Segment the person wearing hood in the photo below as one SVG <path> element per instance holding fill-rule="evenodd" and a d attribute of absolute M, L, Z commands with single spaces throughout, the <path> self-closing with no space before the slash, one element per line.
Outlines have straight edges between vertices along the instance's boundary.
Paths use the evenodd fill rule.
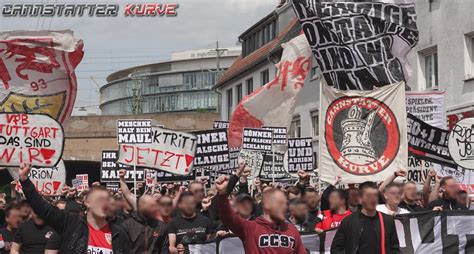
<path fill-rule="evenodd" d="M 223 224 L 242 240 L 244 247 L 245 253 L 280 254 L 287 254 L 306 253 L 300 234 L 294 225 L 287 223 L 285 218 L 288 208 L 288 201 L 286 195 L 282 190 L 274 188 L 267 189 L 263 192 L 262 203 L 263 215 L 259 217 L 254 221 L 249 221 L 244 219 L 233 211 L 230 205 L 226 192 L 229 180 L 229 176 L 220 176 L 216 182 L 216 187 L 218 192 L 217 199 L 217 204 L 220 218 Z"/>
<path fill-rule="evenodd" d="M 131 253 L 168 253 L 168 237 L 165 224 L 155 218 L 158 211 L 158 204 L 153 196 L 149 195 L 142 195 L 138 201 L 137 212 L 132 213 L 131 217 L 124 221 L 121 225 L 128 234 L 131 241 Z"/>

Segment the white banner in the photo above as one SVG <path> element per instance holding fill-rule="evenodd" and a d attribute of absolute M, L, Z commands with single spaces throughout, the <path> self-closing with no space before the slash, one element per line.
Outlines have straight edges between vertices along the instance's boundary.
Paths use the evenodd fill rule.
<path fill-rule="evenodd" d="M 441 129 L 446 129 L 447 125 L 447 119 L 445 105 L 445 92 L 429 91 L 420 91 L 418 92 L 406 92 L 406 108 L 407 112 L 412 114 L 424 122 L 430 125 L 437 127 Z"/>
<path fill-rule="evenodd" d="M 53 167 L 58 163 L 62 155 L 64 143 L 64 135 L 62 127 L 56 120 L 47 115 L 39 114 L 30 114 L 0 113 L 0 166 L 18 166 L 22 163 L 29 163 L 33 166 L 40 167 Z"/>
<path fill-rule="evenodd" d="M 337 90 L 322 83 L 321 88 L 320 122 L 325 124 L 320 125 L 319 159 L 321 180 L 330 182 L 337 176 L 341 176 L 343 183 L 360 183 L 366 181 L 382 181 L 395 171 L 401 168 L 407 168 L 407 128 L 405 102 L 405 83 L 401 82 L 367 91 L 351 90 L 347 91 Z"/>
<path fill-rule="evenodd" d="M 166 129 L 158 127 L 152 127 L 152 143 L 148 144 L 119 144 L 119 157 L 117 162 L 127 165 L 134 165 L 142 167 L 158 169 L 178 175 L 189 175 L 192 171 L 193 163 L 196 150 L 197 139 L 195 135 L 188 133 Z"/>

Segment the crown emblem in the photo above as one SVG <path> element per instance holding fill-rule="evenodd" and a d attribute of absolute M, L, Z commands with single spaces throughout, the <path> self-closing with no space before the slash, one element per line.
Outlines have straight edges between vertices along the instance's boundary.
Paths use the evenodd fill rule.
<path fill-rule="evenodd" d="M 370 163 L 376 160 L 376 156 L 375 151 L 370 140 L 371 132 L 372 127 L 376 111 L 374 110 L 368 114 L 367 119 L 362 119 L 362 110 L 358 105 L 352 106 L 347 115 L 348 118 L 342 121 L 341 123 L 343 138 L 341 149 L 341 153 L 344 158 L 349 161 L 356 164 L 365 164 Z"/>

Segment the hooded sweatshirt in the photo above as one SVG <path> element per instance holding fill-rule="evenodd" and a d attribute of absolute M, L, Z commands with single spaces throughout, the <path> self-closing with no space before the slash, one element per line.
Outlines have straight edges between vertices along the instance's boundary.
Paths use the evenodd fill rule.
<path fill-rule="evenodd" d="M 217 195 L 218 207 L 219 215 L 223 224 L 242 240 L 245 252 L 254 254 L 258 253 L 265 254 L 289 254 L 306 253 L 299 233 L 295 226 L 285 222 L 281 224 L 275 224 L 266 220 L 262 217 L 258 217 L 255 221 L 249 221 L 245 220 L 235 213 L 231 208 L 228 199 L 226 195 Z"/>

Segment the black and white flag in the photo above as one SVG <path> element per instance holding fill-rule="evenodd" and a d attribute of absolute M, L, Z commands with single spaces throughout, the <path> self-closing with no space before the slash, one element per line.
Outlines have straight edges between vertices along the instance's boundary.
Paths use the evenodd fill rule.
<path fill-rule="evenodd" d="M 401 254 L 451 254 L 455 253 L 466 254 L 474 253 L 474 233 L 473 229 L 474 221 L 474 211 L 454 211 L 432 212 L 425 212 L 406 214 L 394 216 Z M 244 254 L 243 245 L 240 239 L 236 237 L 223 238 L 216 242 L 199 245 L 193 245 L 189 247 L 190 253 L 211 254 Z M 338 229 L 333 229 L 319 234 L 302 234 L 302 241 L 308 253 L 315 254 L 329 254 L 332 242 Z"/>
<path fill-rule="evenodd" d="M 227 134 L 227 129 L 213 129 L 211 130 L 207 130 L 194 132 L 197 138 L 196 152 L 194 160 L 194 166 L 199 167 L 219 165 L 229 164 L 230 160 L 229 155 L 228 141 Z"/>
<path fill-rule="evenodd" d="M 405 0 L 403 4 L 396 4 L 389 0 L 356 2 L 309 0 L 293 0 L 293 7 L 308 41 L 327 84 L 341 90 L 371 90 L 375 87 L 383 86 L 406 80 L 408 74 L 406 55 L 418 42 L 418 32 L 416 24 L 416 18 L 415 5 L 412 0 Z"/>

